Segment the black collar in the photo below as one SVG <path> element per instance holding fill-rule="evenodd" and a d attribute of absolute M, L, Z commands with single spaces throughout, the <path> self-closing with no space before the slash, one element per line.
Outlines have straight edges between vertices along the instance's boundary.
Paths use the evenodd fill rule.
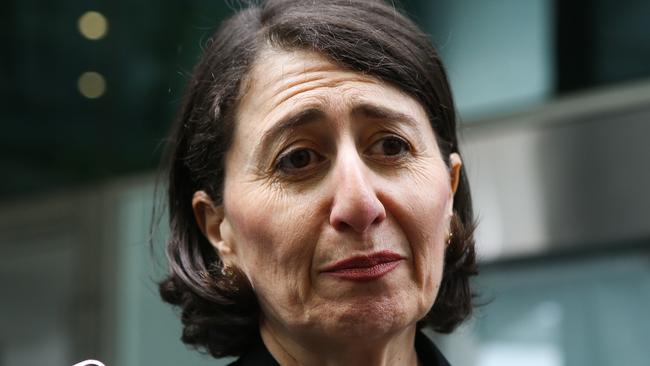
<path fill-rule="evenodd" d="M 419 330 L 416 332 L 415 343 L 416 352 L 420 361 L 421 365 L 426 366 L 450 366 L 449 362 L 446 359 L 431 340 L 423 333 Z"/>
<path fill-rule="evenodd" d="M 422 366 L 451 366 L 445 358 L 430 339 L 419 330 L 416 333 L 415 346 L 418 357 Z M 257 337 L 247 352 L 236 361 L 228 366 L 279 366 L 278 362 L 274 359 L 263 343 L 261 337 Z"/>

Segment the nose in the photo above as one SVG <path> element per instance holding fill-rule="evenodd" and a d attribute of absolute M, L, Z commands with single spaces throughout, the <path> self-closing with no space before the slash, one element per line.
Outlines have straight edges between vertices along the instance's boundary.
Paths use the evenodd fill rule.
<path fill-rule="evenodd" d="M 357 154 L 348 154 L 338 159 L 336 169 L 335 180 L 335 193 L 330 215 L 330 224 L 339 231 L 353 230 L 361 234 L 374 225 L 381 223 L 386 217 L 385 208 L 377 195 L 376 189 L 372 184 L 370 174 L 365 165 Z"/>

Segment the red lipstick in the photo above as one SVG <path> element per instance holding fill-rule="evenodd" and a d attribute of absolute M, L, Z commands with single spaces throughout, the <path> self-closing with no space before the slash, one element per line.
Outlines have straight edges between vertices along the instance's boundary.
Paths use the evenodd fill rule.
<path fill-rule="evenodd" d="M 367 255 L 360 255 L 344 259 L 324 268 L 322 272 L 346 280 L 363 282 L 366 281 L 371 281 L 379 278 L 390 272 L 398 266 L 404 257 L 392 251 L 387 250 Z"/>

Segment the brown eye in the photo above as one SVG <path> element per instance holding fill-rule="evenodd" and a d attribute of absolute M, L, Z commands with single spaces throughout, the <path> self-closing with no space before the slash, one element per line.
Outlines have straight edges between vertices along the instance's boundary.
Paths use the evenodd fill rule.
<path fill-rule="evenodd" d="M 404 154 L 410 151 L 410 147 L 408 143 L 401 139 L 393 136 L 388 136 L 390 137 L 383 138 L 376 142 L 370 149 L 371 155 L 381 155 L 390 157 L 399 156 Z"/>
<path fill-rule="evenodd" d="M 287 153 L 280 158 L 276 166 L 278 170 L 286 171 L 299 170 L 319 161 L 319 157 L 313 150 L 307 149 L 296 149 Z"/>

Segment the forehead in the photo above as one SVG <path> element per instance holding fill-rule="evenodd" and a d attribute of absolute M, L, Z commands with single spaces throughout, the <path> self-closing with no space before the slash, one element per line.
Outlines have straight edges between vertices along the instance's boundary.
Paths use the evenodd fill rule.
<path fill-rule="evenodd" d="M 428 124 L 428 119 L 423 108 L 416 100 L 397 88 L 372 76 L 343 68 L 319 53 L 301 50 L 289 51 L 266 48 L 257 56 L 249 76 L 243 85 L 237 112 L 237 125 L 244 133 L 264 130 L 290 112 L 297 109 L 316 108 L 333 113 L 351 111 L 355 104 L 362 104 L 366 102 L 385 105 Z"/>
<path fill-rule="evenodd" d="M 298 83 L 307 81 L 319 75 L 335 74 L 341 76 L 346 76 L 361 81 L 372 81 L 377 82 L 377 80 L 367 75 L 363 75 L 354 71 L 346 69 L 336 64 L 324 55 L 317 52 L 304 50 L 285 50 L 269 47 L 265 47 L 257 56 L 253 65 L 249 79 L 249 87 L 257 86 L 264 88 L 280 82 L 286 82 L 288 86 Z"/>
<path fill-rule="evenodd" d="M 273 133 L 294 116 L 305 111 L 317 111 L 324 119 L 330 121 L 329 126 L 337 129 L 346 128 L 355 128 L 356 123 L 347 124 L 346 121 L 354 121 L 353 114 L 366 106 L 371 105 L 373 110 L 390 111 L 382 116 L 400 116 L 402 120 L 415 121 L 423 133 L 434 136 L 427 115 L 420 103 L 399 89 L 374 77 L 340 67 L 322 55 L 315 52 L 301 51 L 284 51 L 270 48 L 262 51 L 257 58 L 249 76 L 242 88 L 242 93 L 236 112 L 236 122 L 234 143 L 231 147 L 231 153 L 251 157 L 254 151 L 259 150 Z"/>

